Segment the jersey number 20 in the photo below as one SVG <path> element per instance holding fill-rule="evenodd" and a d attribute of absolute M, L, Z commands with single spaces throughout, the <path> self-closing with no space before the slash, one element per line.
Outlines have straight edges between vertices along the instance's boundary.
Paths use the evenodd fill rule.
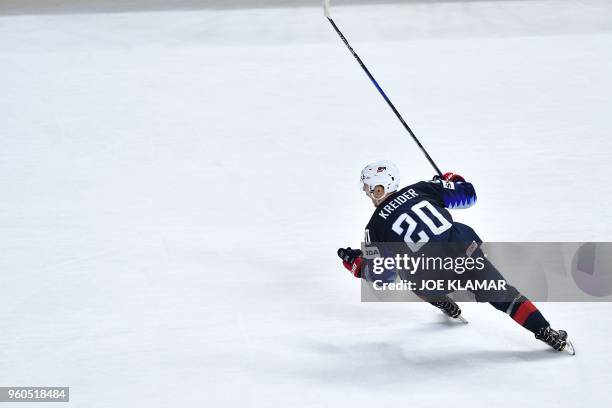
<path fill-rule="evenodd" d="M 407 213 L 402 213 L 396 220 L 392 226 L 393 231 L 403 238 L 410 249 L 414 252 L 418 251 L 425 243 L 429 242 L 430 237 L 423 229 L 416 234 L 418 238 L 416 241 L 413 237 L 416 229 L 419 224 L 412 216 Z M 421 201 L 411 207 L 411 212 L 415 215 L 426 225 L 433 235 L 437 236 L 448 230 L 452 225 L 429 201 Z M 436 225 L 429 215 L 425 214 L 424 207 L 436 218 L 440 225 Z M 403 226 L 407 223 L 407 229 Z"/>

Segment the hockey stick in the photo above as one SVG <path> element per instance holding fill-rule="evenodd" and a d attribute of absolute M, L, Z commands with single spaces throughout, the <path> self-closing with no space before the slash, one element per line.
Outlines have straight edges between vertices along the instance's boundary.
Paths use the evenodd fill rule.
<path fill-rule="evenodd" d="M 331 24 L 334 29 L 371 81 L 407 131 L 435 170 L 438 175 L 442 177 L 442 173 L 409 126 L 381 87 L 365 65 L 361 59 L 351 46 L 346 38 L 335 23 L 330 14 L 330 0 L 323 0 L 324 10 L 325 16 Z"/>

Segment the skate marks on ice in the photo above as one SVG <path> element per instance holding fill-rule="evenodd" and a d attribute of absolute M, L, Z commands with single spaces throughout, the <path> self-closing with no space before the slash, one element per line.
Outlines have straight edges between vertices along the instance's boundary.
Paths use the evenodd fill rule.
<path fill-rule="evenodd" d="M 441 370 L 448 374 L 460 374 L 467 371 L 474 372 L 486 368 L 495 370 L 500 366 L 521 363 L 550 361 L 564 357 L 554 350 L 545 349 L 537 346 L 530 350 L 480 349 L 476 347 L 469 350 L 459 346 L 456 350 L 449 350 L 456 342 L 448 337 L 446 346 L 439 349 L 433 346 L 424 351 L 421 347 L 415 348 L 413 341 L 367 341 L 344 344 L 315 340 L 303 345 L 306 350 L 325 362 L 314 366 L 290 366 L 280 370 L 295 376 L 327 383 L 353 383 L 355 372 L 368 372 L 368 384 L 387 384 L 395 378 L 405 378 L 418 372 L 424 377 L 415 381 L 426 381 Z M 428 339 L 419 340 L 426 344 Z"/>
<path fill-rule="evenodd" d="M 289 377 L 298 382 L 305 381 L 344 386 L 354 386 L 364 381 L 369 385 L 401 384 L 406 378 L 429 389 L 432 376 L 439 376 L 441 371 L 446 376 L 480 375 L 484 372 L 514 372 L 523 365 L 532 368 L 554 364 L 571 364 L 575 359 L 564 353 L 560 353 L 540 344 L 527 332 L 518 334 L 519 342 L 505 340 L 504 335 L 494 335 L 495 328 L 488 326 L 481 316 L 477 323 L 467 325 L 450 322 L 433 310 L 428 314 L 423 310 L 424 317 L 417 314 L 394 314 L 391 319 L 384 318 L 382 323 L 368 319 L 368 313 L 362 316 L 362 324 L 355 320 L 341 330 L 336 330 L 330 324 L 330 330 L 303 336 L 298 340 L 286 338 L 275 339 L 275 343 L 287 358 L 266 358 L 267 375 Z M 520 340 L 520 334 L 526 337 Z M 461 383 L 470 383 L 461 379 Z"/>

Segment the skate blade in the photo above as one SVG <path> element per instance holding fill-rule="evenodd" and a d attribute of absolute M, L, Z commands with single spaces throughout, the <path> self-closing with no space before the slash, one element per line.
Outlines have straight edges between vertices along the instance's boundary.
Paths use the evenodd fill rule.
<path fill-rule="evenodd" d="M 466 319 L 461 315 L 456 319 L 454 320 L 457 320 L 465 324 L 469 324 L 469 321 Z"/>
<path fill-rule="evenodd" d="M 575 349 L 572 342 L 568 340 L 566 340 L 566 345 L 563 350 L 573 356 L 576 354 Z"/>
<path fill-rule="evenodd" d="M 455 318 L 449 316 L 444 313 L 443 314 L 443 315 L 448 321 L 453 322 L 459 322 L 464 324 L 468 324 L 470 322 L 466 319 L 461 315 L 459 317 Z"/>

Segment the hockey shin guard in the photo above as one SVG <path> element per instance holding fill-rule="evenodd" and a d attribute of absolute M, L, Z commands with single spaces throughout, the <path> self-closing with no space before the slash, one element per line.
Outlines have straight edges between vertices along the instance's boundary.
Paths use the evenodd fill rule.
<path fill-rule="evenodd" d="M 534 333 L 538 332 L 540 329 L 550 326 L 548 322 L 534 304 L 522 295 L 520 294 L 511 302 L 490 302 L 491 305 L 497 309 L 509 315 L 516 322 L 530 331 Z"/>

